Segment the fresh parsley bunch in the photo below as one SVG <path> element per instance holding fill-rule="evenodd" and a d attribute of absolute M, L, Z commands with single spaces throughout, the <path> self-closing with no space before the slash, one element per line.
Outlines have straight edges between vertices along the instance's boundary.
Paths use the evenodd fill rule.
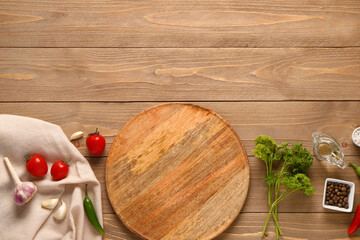
<path fill-rule="evenodd" d="M 306 175 L 309 168 L 313 162 L 313 158 L 310 152 L 303 147 L 301 143 L 295 143 L 292 148 L 288 148 L 288 143 L 277 144 L 273 138 L 263 135 L 259 135 L 255 140 L 256 147 L 253 151 L 256 157 L 264 161 L 266 168 L 265 182 L 268 186 L 268 203 L 270 207 L 262 233 L 262 237 L 264 236 L 271 213 L 273 215 L 276 228 L 276 236 L 283 235 L 277 219 L 277 204 L 292 193 L 298 190 L 303 191 L 306 195 L 311 196 L 315 190 L 311 183 L 310 179 Z M 278 162 L 282 163 L 281 169 L 276 173 L 273 169 L 273 162 Z"/>

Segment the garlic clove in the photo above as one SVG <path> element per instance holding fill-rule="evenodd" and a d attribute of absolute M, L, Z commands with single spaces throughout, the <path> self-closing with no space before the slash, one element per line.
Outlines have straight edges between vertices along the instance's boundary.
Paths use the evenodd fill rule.
<path fill-rule="evenodd" d="M 55 208 L 57 205 L 59 201 L 59 199 L 57 198 L 53 198 L 55 199 L 50 199 L 42 201 L 41 205 L 43 208 L 50 209 L 50 210 Z"/>
<path fill-rule="evenodd" d="M 61 200 L 61 205 L 58 210 L 53 214 L 55 215 L 53 215 L 55 219 L 59 220 L 63 220 L 66 216 L 67 211 L 67 207 L 65 203 Z"/>
<path fill-rule="evenodd" d="M 73 133 L 70 138 L 70 142 L 71 141 L 82 138 L 84 134 L 82 131 L 78 131 L 78 132 Z"/>

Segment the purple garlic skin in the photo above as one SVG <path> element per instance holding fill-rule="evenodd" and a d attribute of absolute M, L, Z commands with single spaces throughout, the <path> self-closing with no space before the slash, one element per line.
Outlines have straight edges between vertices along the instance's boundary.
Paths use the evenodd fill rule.
<path fill-rule="evenodd" d="M 19 184 L 17 184 L 15 191 L 15 195 L 14 197 L 15 201 L 18 205 L 22 205 L 30 201 L 37 191 L 37 186 L 31 182 L 22 182 Z"/>
<path fill-rule="evenodd" d="M 14 181 L 16 187 L 15 189 L 15 193 L 14 197 L 16 204 L 21 205 L 22 205 L 30 201 L 37 191 L 37 187 L 34 183 L 30 182 L 21 182 L 21 181 L 16 173 L 9 160 L 7 157 L 4 157 L 5 164 L 6 164 Z"/>

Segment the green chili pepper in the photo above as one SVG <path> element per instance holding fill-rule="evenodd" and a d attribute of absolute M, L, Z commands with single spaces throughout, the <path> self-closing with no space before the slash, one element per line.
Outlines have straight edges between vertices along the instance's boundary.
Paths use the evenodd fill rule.
<path fill-rule="evenodd" d="M 360 177 L 360 167 L 356 165 L 351 162 L 349 162 L 349 166 L 350 164 L 355 170 L 359 177 Z"/>
<path fill-rule="evenodd" d="M 84 206 L 85 211 L 89 220 L 95 229 L 100 233 L 104 235 L 105 233 L 103 229 L 98 220 L 93 204 L 91 200 L 88 196 L 87 191 L 87 185 L 86 183 L 85 190 L 85 196 L 83 204 Z"/>

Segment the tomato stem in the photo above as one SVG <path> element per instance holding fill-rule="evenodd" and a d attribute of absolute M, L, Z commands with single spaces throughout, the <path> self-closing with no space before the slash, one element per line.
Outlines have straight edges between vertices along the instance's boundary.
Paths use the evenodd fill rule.
<path fill-rule="evenodd" d="M 27 163 L 31 158 L 32 156 L 29 154 L 25 155 L 24 157 Z"/>
<path fill-rule="evenodd" d="M 66 161 L 62 160 L 60 160 L 70 167 L 69 162 L 72 160 L 70 159 Z"/>
<path fill-rule="evenodd" d="M 98 132 L 98 128 L 95 129 L 97 130 L 93 133 L 91 133 L 87 136 L 95 135 L 99 135 L 101 133 Z"/>

